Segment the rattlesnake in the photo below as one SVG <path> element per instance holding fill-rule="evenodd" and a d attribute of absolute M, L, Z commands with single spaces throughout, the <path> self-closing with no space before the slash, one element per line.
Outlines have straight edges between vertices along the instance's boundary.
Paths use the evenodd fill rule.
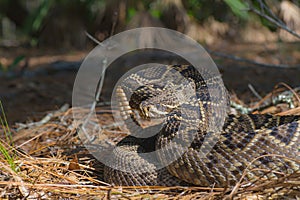
<path fill-rule="evenodd" d="M 191 185 L 224 187 L 233 186 L 241 179 L 251 181 L 259 178 L 270 179 L 275 179 L 288 174 L 300 172 L 300 116 L 280 116 L 249 114 L 232 115 L 226 114 L 229 101 L 227 91 L 219 86 L 220 77 L 213 77 L 208 80 L 204 80 L 201 74 L 193 66 L 185 65 L 171 65 L 140 74 L 133 74 L 126 78 L 127 84 L 117 86 L 116 93 L 120 114 L 132 135 L 126 137 L 118 143 L 109 162 L 111 165 L 104 167 L 104 180 L 115 185 Z M 162 123 L 157 124 L 159 132 L 154 134 L 147 138 L 142 136 L 150 127 L 142 127 L 138 116 L 147 119 L 157 118 Z M 166 86 L 167 73 L 175 72 L 183 77 Z M 158 149 L 164 149 L 150 158 L 140 153 L 152 152 Z M 173 89 L 181 91 L 177 93 L 187 95 L 186 99 L 180 99 Z M 214 88 L 220 93 L 217 99 L 209 89 Z M 134 89 L 130 89 L 127 85 L 134 85 L 139 84 Z M 210 127 L 212 121 L 215 126 L 221 124 L 221 127 Z M 194 95 L 187 94 L 191 89 Z M 171 158 L 172 162 L 165 162 Z M 222 116 L 226 116 L 222 122 Z M 183 85 L 182 81 L 187 81 Z M 193 136 L 192 132 L 197 132 Z"/>

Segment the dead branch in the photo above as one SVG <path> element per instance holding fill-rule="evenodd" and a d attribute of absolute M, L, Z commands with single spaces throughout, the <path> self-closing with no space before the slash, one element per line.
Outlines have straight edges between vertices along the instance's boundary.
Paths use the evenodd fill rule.
<path fill-rule="evenodd" d="M 269 22 L 273 24 L 279 28 L 284 30 L 291 34 L 292 35 L 300 39 L 300 34 L 299 34 L 286 25 L 283 21 L 278 18 L 265 3 L 261 0 L 256 0 L 259 2 L 260 6 L 260 10 L 256 9 L 254 6 L 250 5 L 248 11 L 250 11 L 269 21 Z"/>

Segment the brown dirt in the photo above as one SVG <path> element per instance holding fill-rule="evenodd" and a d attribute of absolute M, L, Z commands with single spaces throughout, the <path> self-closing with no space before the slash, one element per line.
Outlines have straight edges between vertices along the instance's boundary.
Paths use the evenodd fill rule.
<path fill-rule="evenodd" d="M 57 109 L 65 103 L 71 103 L 72 89 L 76 74 L 76 67 L 72 70 L 51 71 L 54 62 L 59 61 L 67 62 L 74 61 L 81 61 L 88 53 L 88 51 L 78 52 L 79 51 L 69 52 L 65 52 L 61 51 L 28 49 L 16 48 L 18 49 L 1 49 L 0 60 L 3 65 L 8 65 L 17 55 L 25 55 L 28 59 L 28 66 L 27 71 L 45 68 L 46 73 L 33 76 L 15 77 L 14 78 L 0 77 L 1 84 L 0 87 L 0 98 L 3 104 L 10 124 L 17 122 L 32 121 L 40 119 L 47 111 Z M 256 66 L 248 64 L 227 60 L 217 57 L 213 57 L 223 75 L 224 82 L 229 91 L 236 93 L 243 101 L 248 102 L 257 100 L 249 89 L 247 84 L 251 84 L 262 96 L 272 90 L 274 86 L 280 82 L 286 83 L 293 87 L 300 86 L 300 69 L 286 69 Z M 225 52 L 228 54 L 233 54 L 259 62 L 263 62 L 273 64 L 295 64 L 300 63 L 300 57 L 299 44 L 270 44 L 266 45 L 250 44 L 233 44 L 223 43 L 210 48 L 213 50 Z M 119 70 L 114 70 L 114 74 L 119 72 Z M 107 87 L 103 89 L 109 90 Z"/>

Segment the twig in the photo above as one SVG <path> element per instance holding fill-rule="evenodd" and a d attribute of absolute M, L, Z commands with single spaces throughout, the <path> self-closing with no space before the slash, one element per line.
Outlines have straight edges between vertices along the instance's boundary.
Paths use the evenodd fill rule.
<path fill-rule="evenodd" d="M 248 87 L 255 96 L 260 100 L 262 99 L 262 96 L 258 94 L 258 93 L 255 89 L 251 84 L 248 84 Z"/>
<path fill-rule="evenodd" d="M 105 74 L 108 63 L 108 59 L 106 55 L 102 61 L 102 65 L 103 64 L 101 75 L 96 87 L 96 91 L 95 98 L 90 108 L 90 112 L 89 113 L 81 125 L 81 130 L 86 137 L 89 141 L 93 140 L 93 136 L 92 139 L 87 132 L 84 127 L 85 127 L 93 115 L 93 114 L 96 109 L 97 103 L 99 102 L 100 98 L 100 96 L 104 82 Z M 104 47 L 103 43 L 102 43 L 88 33 L 86 32 L 87 37 L 99 45 L 103 47 Z M 113 26 L 111 34 L 113 34 L 114 28 Z M 102 129 L 100 126 L 99 128 L 102 130 Z"/>
<path fill-rule="evenodd" d="M 248 163 L 247 167 L 245 168 L 241 177 L 240 178 L 240 179 L 233 188 L 230 194 L 228 195 L 229 199 L 233 199 L 233 197 L 236 193 L 237 195 L 238 190 L 242 185 L 242 183 L 245 177 L 248 172 L 248 171 L 253 163 L 261 158 L 266 157 L 273 157 L 284 158 L 289 160 L 294 161 L 298 163 L 299 162 L 298 160 L 293 158 L 289 158 L 285 156 L 276 154 L 265 154 L 267 155 L 262 155 L 257 157 Z"/>
<path fill-rule="evenodd" d="M 86 31 L 85 32 L 86 36 L 91 40 L 97 44 L 101 46 L 103 46 L 103 44 L 99 41 Z"/>
<path fill-rule="evenodd" d="M 268 6 L 267 6 L 260 0 L 256 0 L 260 3 L 262 11 L 260 11 L 256 9 L 252 6 L 249 7 L 249 11 L 251 11 L 267 20 L 278 27 L 288 32 L 294 36 L 300 39 L 300 34 L 291 29 L 283 22 L 275 16 Z M 264 9 L 270 13 L 272 15 L 270 16 L 264 13 Z"/>
<path fill-rule="evenodd" d="M 40 126 L 45 124 L 49 122 L 52 118 L 58 114 L 62 113 L 68 110 L 69 106 L 69 104 L 64 104 L 59 110 L 55 110 L 55 111 L 49 113 L 45 116 L 39 121 L 25 124 L 21 123 L 16 123 L 19 127 L 17 128 L 17 132 L 18 131 L 25 128 L 36 126 Z"/>
<path fill-rule="evenodd" d="M 296 91 L 287 84 L 283 82 L 278 83 L 275 87 L 276 88 L 280 85 L 282 85 L 288 89 L 295 97 L 297 100 L 299 104 L 300 102 L 300 98 Z"/>

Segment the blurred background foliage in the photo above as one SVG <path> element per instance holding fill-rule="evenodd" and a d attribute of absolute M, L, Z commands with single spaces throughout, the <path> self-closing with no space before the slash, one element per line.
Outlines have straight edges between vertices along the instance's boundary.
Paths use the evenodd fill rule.
<path fill-rule="evenodd" d="M 285 38 L 279 35 L 279 31 L 273 24 L 249 11 L 250 6 L 258 9 L 262 9 L 262 2 L 265 3 L 272 12 L 265 14 L 279 16 L 285 23 L 294 26 L 292 29 L 297 29 L 296 25 L 300 23 L 299 10 L 300 0 L 224 0 L 136 0 L 25 0 L 0 0 L 0 16 L 1 26 L 0 37 L 2 46 L 16 46 L 21 45 L 30 47 L 77 48 L 82 49 L 88 46 L 87 38 L 85 33 L 88 32 L 101 42 L 111 35 L 130 28 L 146 26 L 159 26 L 173 29 L 184 33 L 205 44 L 211 44 L 216 42 L 216 37 L 237 40 L 265 42 L 269 40 L 288 40 L 286 41 L 298 40 L 295 38 Z M 252 31 L 260 27 L 265 31 L 269 31 L 267 36 L 263 31 L 260 38 L 256 35 L 251 37 L 255 32 L 249 33 L 247 28 L 252 26 Z M 291 13 L 291 8 L 297 11 Z M 277 32 L 277 35 L 272 35 L 272 32 Z"/>
<path fill-rule="evenodd" d="M 300 0 L 0 0 L 0 98 L 8 109 L 7 114 L 9 123 L 30 120 L 32 115 L 37 121 L 41 118 L 46 110 L 53 110 L 67 101 L 71 102 L 73 85 L 76 74 L 82 60 L 86 55 L 96 44 L 87 37 L 87 32 L 96 39 L 102 41 L 115 34 L 133 28 L 150 26 L 167 28 L 179 31 L 193 38 L 208 50 L 222 72 L 226 86 L 244 97 L 247 102 L 251 101 L 252 93 L 249 89 L 249 84 L 263 93 L 269 91 L 280 81 L 286 82 L 291 85 L 299 85 L 299 71 L 292 71 L 300 62 L 300 53 L 299 37 L 287 32 L 287 27 L 300 35 Z M 113 79 L 114 74 L 122 74 L 120 70 L 132 65 L 124 64 L 128 66 L 117 68 L 109 74 L 109 79 Z M 266 68 L 249 68 L 254 62 L 256 66 L 269 66 Z M 267 20 L 266 16 L 276 21 L 277 25 Z M 141 42 L 149 38 L 142 37 Z M 287 66 L 293 66 L 289 72 Z M 254 9 L 260 12 L 255 14 Z M 276 67 L 271 69 L 270 65 Z"/>

